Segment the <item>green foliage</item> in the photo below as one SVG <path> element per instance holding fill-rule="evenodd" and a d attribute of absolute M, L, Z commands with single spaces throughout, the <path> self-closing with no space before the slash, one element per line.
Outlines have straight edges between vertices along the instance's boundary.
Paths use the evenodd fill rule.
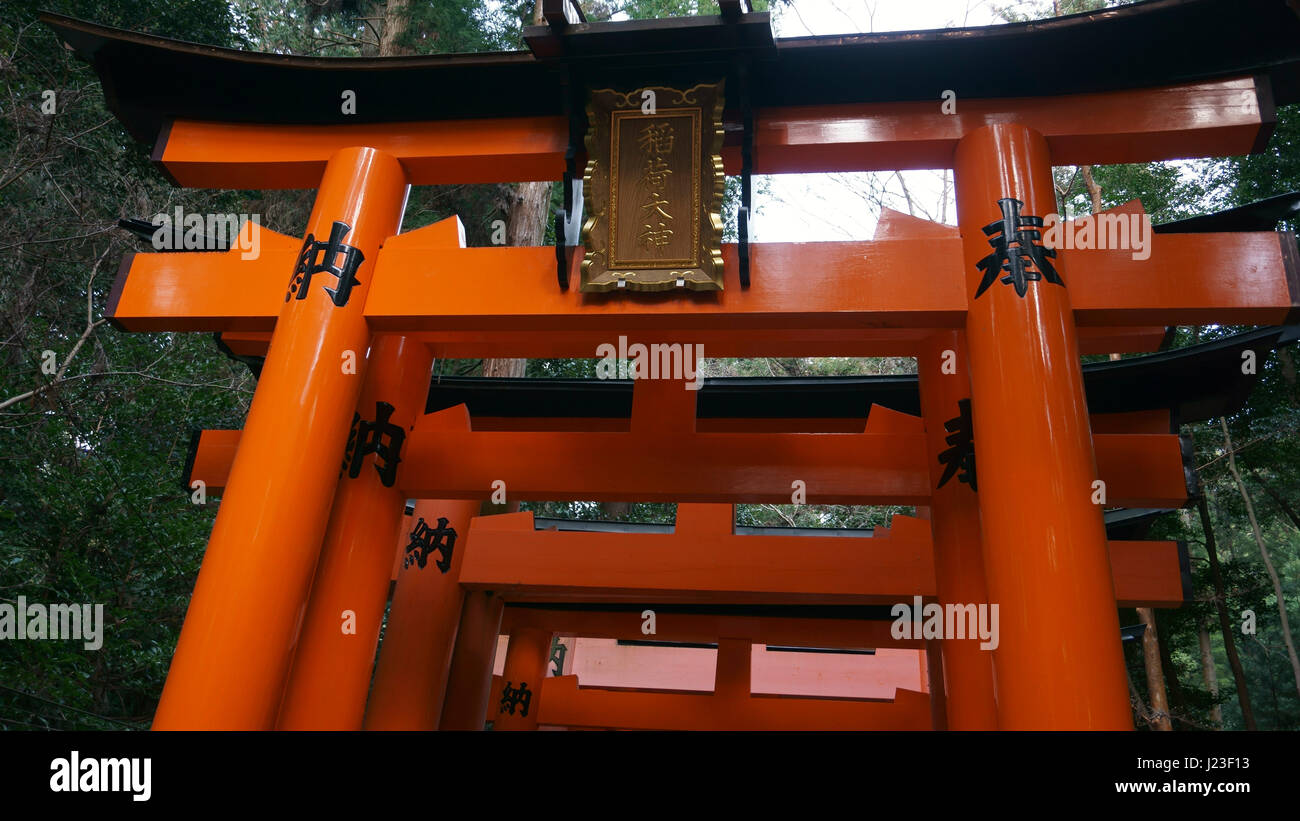
<path fill-rule="evenodd" d="M 30 603 L 99 603 L 106 606 L 104 648 L 91 652 L 75 641 L 0 641 L 0 728 L 111 728 L 148 726 L 212 521 L 212 508 L 195 507 L 179 484 L 191 427 L 237 427 L 252 387 L 246 374 L 215 351 L 209 338 L 192 335 L 125 335 L 97 325 L 64 371 L 69 381 L 53 390 L 41 366 L 48 349 L 61 367 L 87 328 L 87 287 L 92 269 L 90 320 L 99 320 L 118 261 L 134 244 L 115 228 L 116 219 L 151 214 L 179 204 L 199 210 L 242 210 L 231 196 L 172 190 L 150 167 L 145 156 L 105 109 L 96 77 L 35 20 L 38 7 L 129 28 L 223 45 L 240 45 L 223 4 L 124 0 L 111 6 L 90 2 L 8 3 L 0 28 L 0 217 L 7 229 L 0 245 L 6 272 L 0 295 L 0 401 L 36 390 L 38 394 L 0 410 L 0 600 L 11 605 L 22 595 Z M 54 90 L 57 114 L 41 113 L 44 90 Z"/>
<path fill-rule="evenodd" d="M 1093 177 L 1101 191 L 1103 208 L 1111 208 L 1138 199 L 1154 225 L 1206 213 L 1210 192 L 1202 178 L 1206 163 L 1167 163 L 1127 164 L 1092 167 Z M 1057 168 L 1055 173 L 1058 188 L 1059 214 L 1086 214 L 1092 211 L 1090 198 L 1077 168 Z"/>
<path fill-rule="evenodd" d="M 1206 173 L 1207 183 L 1220 193 L 1226 207 L 1238 206 L 1269 197 L 1300 190 L 1300 104 L 1278 107 L 1276 114 L 1276 126 L 1268 144 L 1262 152 L 1250 156 L 1226 158 L 1213 165 Z M 1300 228 L 1296 221 L 1291 221 L 1284 228 L 1294 231 Z"/>
<path fill-rule="evenodd" d="M 594 502 L 523 502 L 519 509 L 526 511 L 532 511 L 537 518 L 549 518 L 572 519 L 582 521 L 616 521 L 623 522 L 668 524 L 675 521 L 676 505 L 664 503 L 629 503 L 616 505 Z"/>
<path fill-rule="evenodd" d="M 1065 16 L 1090 12 L 1132 4 L 1138 0 L 1022 0 L 1008 5 L 994 5 L 994 14 L 1007 22 L 1026 22 L 1060 16 Z"/>

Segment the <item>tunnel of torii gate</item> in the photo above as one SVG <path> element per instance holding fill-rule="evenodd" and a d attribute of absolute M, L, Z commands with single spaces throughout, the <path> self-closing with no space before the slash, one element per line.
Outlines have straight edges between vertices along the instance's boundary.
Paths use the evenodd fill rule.
<path fill-rule="evenodd" d="M 366 726 L 394 729 L 470 728 L 513 718 L 499 715 L 502 689 L 524 685 L 534 726 L 669 729 L 914 729 L 993 726 L 996 718 L 987 660 L 977 687 L 932 682 L 958 645 L 890 634 L 890 601 L 942 601 L 938 586 L 964 583 L 943 576 L 929 524 L 899 515 L 885 531 L 736 526 L 731 504 L 679 504 L 675 526 L 534 519 L 529 513 L 477 517 L 477 502 L 420 501 L 398 536 L 391 612 Z M 1105 514 L 1115 599 L 1120 606 L 1177 607 L 1190 596 L 1186 546 L 1143 539 L 1154 516 L 1182 506 L 1197 493 L 1191 450 L 1177 434 L 1181 425 L 1237 411 L 1257 377 L 1241 365 L 1248 351 L 1259 357 L 1297 337 L 1295 328 L 1264 328 L 1169 352 L 1083 367 L 1100 472 L 1116 506 Z M 653 454 L 633 443 L 634 421 L 658 414 L 652 382 L 442 377 L 431 385 L 424 422 L 453 413 L 465 436 L 443 444 L 477 464 L 476 453 L 505 434 L 522 434 L 513 462 L 493 465 L 504 481 L 525 484 L 534 471 L 548 474 L 536 493 L 564 499 L 604 494 L 611 499 L 645 498 L 665 491 L 648 466 Z M 808 432 L 845 434 L 865 443 L 874 432 L 913 442 L 909 469 L 926 485 L 928 468 L 917 376 L 705 380 L 682 425 L 697 432 L 756 433 L 787 455 L 760 467 L 737 465 L 722 485 L 756 474 L 818 476 L 827 493 L 871 492 L 868 478 L 840 479 L 792 443 Z M 747 658 L 751 644 L 855 653 L 903 648 L 922 655 L 919 678 L 886 699 L 796 698 L 717 684 L 731 674 L 748 683 Z M 645 642 L 644 612 L 655 612 L 654 641 L 684 648 L 684 652 L 622 649 L 616 654 L 682 670 L 706 643 L 716 647 L 716 677 L 707 693 L 607 686 L 637 683 L 634 676 L 581 688 L 575 675 L 558 682 L 547 677 L 557 637 Z M 499 632 L 529 639 L 535 652 L 506 673 L 503 653 L 489 691 L 490 650 L 474 666 L 476 698 L 439 709 L 423 695 L 446 687 L 447 656 L 465 602 L 489 596 L 495 609 L 479 646 L 488 649 Z M 591 465 L 554 463 L 542 452 L 541 435 L 561 434 L 580 444 L 583 432 L 619 432 L 628 446 L 618 451 L 619 476 L 596 487 L 587 477 Z M 208 429 L 196 436 L 184 483 L 202 480 L 210 494 L 223 492 L 241 432 Z M 347 700 L 336 687 L 342 669 L 325 676 L 336 685 L 311 692 L 317 708 L 293 727 L 348 726 L 319 723 L 324 698 L 335 716 Z M 462 537 L 443 551 L 415 537 L 424 524 L 441 520 Z M 474 496 L 482 477 L 454 473 L 436 490 L 439 496 Z M 582 673 L 620 662 L 607 649 L 569 642 L 568 657 L 591 650 L 601 654 Z M 423 552 L 440 573 L 421 571 L 406 557 Z M 858 659 L 857 669 L 838 664 L 840 674 L 869 673 L 872 659 Z M 840 464 L 863 466 L 862 453 L 853 449 Z M 698 458 L 675 463 L 684 473 L 699 469 Z M 814 658 L 802 661 L 820 674 L 831 673 Z"/>
<path fill-rule="evenodd" d="M 100 75 L 110 108 L 177 186 L 231 189 L 316 189 L 304 238 L 248 225 L 259 252 L 143 252 L 123 259 L 106 313 L 124 332 L 207 332 L 258 368 L 258 385 L 242 430 L 202 432 L 186 473 L 223 496 L 153 724 L 156 729 L 441 728 L 933 729 L 1132 729 L 1117 605 L 1176 606 L 1185 598 L 1186 549 L 1136 535 L 1148 512 L 1182 507 L 1197 493 L 1178 425 L 1239 408 L 1268 350 L 1290 341 L 1300 305 L 1300 256 L 1293 234 L 1272 231 L 1294 197 L 1159 228 L 1144 249 L 1059 244 L 1087 219 L 1056 225 L 1052 165 L 1142 162 L 1255 153 L 1268 145 L 1275 105 L 1300 101 L 1300 20 L 1286 4 L 1259 0 L 1155 0 L 1092 15 L 967 30 L 774 39 L 768 16 L 722 0 L 718 17 L 586 24 L 571 4 L 542 0 L 546 24 L 526 29 L 527 52 L 345 60 L 240 53 L 43 16 Z M 688 390 L 687 377 L 549 384 L 430 382 L 435 357 L 601 357 L 601 347 L 627 343 L 701 350 L 709 357 L 915 356 L 916 378 L 718 382 Z M 748 225 L 752 174 L 931 169 L 954 170 L 957 227 L 884 213 L 872 242 L 751 243 Z M 457 217 L 403 233 L 401 220 L 409 185 L 563 181 L 554 247 L 467 247 Z M 704 645 L 717 654 L 709 690 L 581 686 L 575 675 L 548 676 L 560 636 L 638 641 L 646 610 L 655 613 L 657 641 Z M 884 698 L 830 698 L 758 686 L 755 648 L 921 654 L 922 678 Z M 875 532 L 737 528 L 734 504 L 791 503 L 794 486 L 812 503 L 916 506 Z M 543 522 L 489 504 L 506 501 L 673 501 L 677 523 L 657 531 Z M 968 638 L 897 637 L 893 606 L 912 602 L 1000 609 L 996 647 Z M 1270 326 L 1203 347 L 1160 353 L 1170 326 Z M 720 243 L 723 172 L 742 178 L 735 244 Z M 1110 211 L 1111 224 L 1144 225 L 1139 202 Z M 1083 368 L 1084 354 L 1147 354 Z M 510 636 L 496 681 L 498 634 Z"/>

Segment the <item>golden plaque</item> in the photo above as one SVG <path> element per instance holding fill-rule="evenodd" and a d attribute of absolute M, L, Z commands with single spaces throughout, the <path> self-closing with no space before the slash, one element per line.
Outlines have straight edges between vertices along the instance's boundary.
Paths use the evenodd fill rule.
<path fill-rule="evenodd" d="M 721 207 L 725 183 L 721 153 L 723 138 L 723 83 L 698 85 L 686 90 L 653 86 L 622 93 L 609 89 L 592 90 L 587 111 L 590 125 L 585 141 L 589 158 L 584 174 L 583 191 L 586 220 L 581 231 L 585 254 L 581 267 L 581 292 L 599 292 L 619 289 L 658 291 L 680 288 L 692 290 L 722 290 L 723 279 Z"/>

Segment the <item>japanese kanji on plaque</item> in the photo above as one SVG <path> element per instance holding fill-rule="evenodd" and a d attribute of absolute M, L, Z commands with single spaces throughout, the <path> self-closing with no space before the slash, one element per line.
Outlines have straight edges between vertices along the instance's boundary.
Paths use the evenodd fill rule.
<path fill-rule="evenodd" d="M 699 85 L 683 90 L 655 86 L 622 93 L 610 89 L 592 90 L 588 110 L 590 128 L 586 140 L 589 159 L 584 176 L 585 213 L 589 215 L 582 229 L 586 254 L 581 267 L 582 291 L 691 289 L 714 290 L 722 289 L 721 224 L 720 211 L 725 181 L 721 158 L 723 85 Z"/>

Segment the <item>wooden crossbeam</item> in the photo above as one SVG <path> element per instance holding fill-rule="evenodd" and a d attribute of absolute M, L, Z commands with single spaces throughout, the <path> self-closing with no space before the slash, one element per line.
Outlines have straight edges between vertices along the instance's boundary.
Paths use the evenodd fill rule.
<path fill-rule="evenodd" d="M 705 345 L 705 356 L 836 355 L 915 351 L 929 329 L 962 327 L 968 301 L 958 239 L 924 239 L 860 242 L 755 244 L 752 248 L 753 281 L 749 289 L 739 287 L 734 246 L 724 246 L 726 291 L 682 294 L 594 295 L 556 289 L 552 248 L 448 248 L 421 230 L 389 239 L 381 253 L 365 310 L 373 330 L 405 333 L 430 342 L 441 357 L 476 349 L 523 356 L 595 356 L 597 347 L 626 334 L 630 342 Z M 1260 233 L 1153 235 L 1150 260 L 1133 260 L 1129 251 L 1059 251 L 1079 327 L 1126 329 L 1098 344 L 1102 350 L 1122 351 L 1124 337 L 1134 334 L 1146 348 L 1153 335 L 1133 328 L 1214 323 L 1280 325 L 1300 316 L 1300 280 L 1292 234 Z M 239 252 L 136 254 L 124 263 L 106 313 L 127 331 L 214 331 L 269 332 L 279 314 L 298 241 L 263 230 L 263 252 L 257 261 L 239 260 Z"/>
<path fill-rule="evenodd" d="M 183 187 L 235 189 L 313 189 L 318 186 L 328 158 L 343 146 L 366 145 L 398 157 L 414 185 L 540 181 L 561 179 L 565 166 L 564 154 L 568 144 L 568 126 L 563 116 L 344 125 L 268 125 L 177 120 L 165 129 L 154 146 L 153 160 Z"/>
<path fill-rule="evenodd" d="M 755 113 L 755 172 L 762 174 L 948 168 L 960 136 L 986 123 L 1020 121 L 1046 135 L 1056 164 L 1123 163 L 1245 154 L 1257 149 L 1271 129 L 1271 110 L 1260 99 L 1253 78 L 1242 78 L 1148 89 L 1035 98 L 957 99 L 954 113 L 944 113 L 940 101 L 759 108 Z M 562 175 L 569 128 L 563 117 L 502 118 L 405 123 L 297 126 L 175 121 L 158 137 L 153 159 L 182 187 L 254 189 L 316 188 L 329 155 L 346 146 L 367 145 L 397 156 L 416 185 L 559 180 Z M 727 174 L 739 173 L 739 147 L 727 146 L 723 153 Z"/>
<path fill-rule="evenodd" d="M 732 535 L 732 505 L 707 505 L 679 505 L 676 532 L 669 534 L 535 531 L 531 512 L 475 518 L 472 523 L 460 584 L 471 589 L 491 589 L 516 600 L 603 601 L 643 601 L 721 603 L 762 602 L 772 604 L 880 604 L 911 600 L 912 595 L 931 596 L 935 594 L 933 556 L 928 521 L 896 516 L 891 529 L 879 529 L 872 538 Z"/>
<path fill-rule="evenodd" d="M 889 604 L 937 595 L 929 522 L 911 517 L 894 515 L 889 529 L 877 529 L 871 537 L 755 535 L 734 535 L 731 505 L 682 505 L 678 506 L 677 526 L 673 534 L 535 530 L 531 512 L 477 518 L 472 521 L 460 582 L 469 589 L 491 589 L 512 600 L 582 602 L 646 601 L 706 604 L 754 603 L 773 604 Z M 1181 547 L 1175 542 L 1111 541 L 1110 550 L 1116 597 L 1121 606 L 1178 607 L 1186 598 Z"/>
<path fill-rule="evenodd" d="M 779 351 L 786 356 L 807 357 L 829 355 L 859 357 L 882 356 L 913 356 L 931 331 L 923 329 L 862 329 L 849 332 L 811 331 L 794 334 L 759 331 L 742 337 L 722 331 L 706 331 L 691 335 L 713 357 L 747 357 L 757 350 Z M 503 332 L 478 334 L 425 332 L 419 335 L 439 358 L 494 358 L 507 357 L 539 342 L 537 335 L 524 332 Z M 1161 325 L 1125 327 L 1087 327 L 1078 329 L 1080 354 L 1145 353 L 1159 351 L 1168 339 L 1168 327 Z M 542 338 L 547 349 L 560 352 L 553 355 L 574 358 L 589 357 L 606 335 L 588 332 L 574 334 L 548 333 Z M 236 355 L 265 356 L 270 340 L 270 331 L 221 331 L 222 340 Z M 674 344 L 681 337 L 661 333 L 632 340 L 644 343 Z"/>
<path fill-rule="evenodd" d="M 595 433 L 483 431 L 426 433 L 421 427 L 438 414 L 426 415 L 409 437 L 397 481 L 412 498 L 483 498 L 497 480 L 505 481 L 510 498 L 538 500 L 789 503 L 793 480 L 805 481 L 810 502 L 821 504 L 928 504 L 930 485 L 922 433 L 877 432 L 890 412 L 873 408 L 863 434 L 694 433 L 661 438 L 650 449 L 636 433 Z M 1138 507 L 1181 507 L 1189 496 L 1180 439 L 1172 434 L 1102 435 L 1094 436 L 1101 479 L 1106 482 L 1106 505 Z"/>
<path fill-rule="evenodd" d="M 242 434 L 242 430 L 202 430 L 197 435 L 197 439 L 191 443 L 191 452 L 182 481 L 183 485 L 189 489 L 195 481 L 203 482 L 206 493 L 217 495 L 221 494 L 227 483 Z"/>
<path fill-rule="evenodd" d="M 767 433 L 860 433 L 864 424 L 864 416 L 849 417 L 789 418 L 696 418 L 695 427 L 697 432 Z M 479 431 L 590 431 L 625 432 L 631 430 L 630 419 L 625 417 L 517 417 L 473 416 L 471 429 Z M 1166 408 L 1122 413 L 1093 414 L 1091 418 L 1094 434 L 1167 434 L 1171 426 L 1170 412 Z"/>
<path fill-rule="evenodd" d="M 244 260 L 244 251 L 234 246 L 223 252 L 175 252 L 126 254 L 121 264 L 104 313 L 116 327 L 128 331 L 271 331 L 282 307 L 302 241 L 256 224 L 247 226 L 258 255 Z"/>
<path fill-rule="evenodd" d="M 537 628 L 565 636 L 627 640 L 646 640 L 696 643 L 715 642 L 721 637 L 742 638 L 757 644 L 845 649 L 903 648 L 923 649 L 926 643 L 920 638 L 895 638 L 891 633 L 889 619 L 835 618 L 792 615 L 733 615 L 721 612 L 683 612 L 663 603 L 641 603 L 656 612 L 656 633 L 649 637 L 643 631 L 642 608 L 622 610 L 564 609 L 509 605 L 504 610 L 501 631 L 505 635 L 517 628 Z"/>
<path fill-rule="evenodd" d="M 704 330 L 805 332 L 833 328 L 851 339 L 860 328 L 955 328 L 963 326 L 968 300 L 959 239 L 864 242 L 772 243 L 751 245 L 752 284 L 747 290 L 739 286 L 734 246 L 723 246 L 725 291 L 687 294 L 606 295 L 557 290 L 554 283 L 554 256 L 549 248 L 472 248 L 461 251 L 385 248 L 365 311 L 376 331 L 527 331 L 542 345 L 538 332 L 600 331 L 641 335 L 671 330 L 683 344 Z M 1213 323 L 1282 324 L 1300 306 L 1293 235 L 1261 232 L 1221 234 L 1157 234 L 1150 238 L 1150 259 L 1136 261 L 1129 250 L 1062 250 L 1057 253 L 1079 326 L 1190 325 Z M 482 282 L 508 282 L 510 287 L 484 288 Z M 476 271 L 473 280 L 462 275 L 465 270 Z"/>
<path fill-rule="evenodd" d="M 1244 77 L 1224 81 L 1127 91 L 1028 98 L 954 100 L 956 110 L 947 114 L 940 101 L 762 108 L 755 112 L 755 174 L 928 169 L 950 168 L 956 143 L 963 135 L 985 124 L 1021 121 L 1046 136 L 1054 165 L 1148 162 L 1188 157 L 1224 156 L 1251 153 L 1272 130 L 1272 113 L 1267 102 L 1261 103 L 1254 78 Z M 727 173 L 736 174 L 740 165 L 738 146 L 723 150 Z"/>
<path fill-rule="evenodd" d="M 271 331 L 225 331 L 220 333 L 221 341 L 231 353 L 237 356 L 265 357 L 269 348 Z"/>
<path fill-rule="evenodd" d="M 423 417 L 407 438 L 397 481 L 412 498 L 487 498 L 497 480 L 505 481 L 510 498 L 538 500 L 789 503 L 793 480 L 805 481 L 809 500 L 821 504 L 928 504 L 931 489 L 922 431 L 898 420 L 920 420 L 877 407 L 872 409 L 863 433 L 684 433 L 665 438 L 649 450 L 643 437 L 631 432 L 449 430 L 441 427 L 440 415 L 467 413 L 462 405 Z M 1107 506 L 1181 507 L 1190 497 L 1181 441 L 1177 435 L 1099 433 L 1094 436 L 1100 478 L 1106 483 Z M 203 431 L 189 481 L 202 478 L 211 494 L 223 488 L 238 431 Z"/>

